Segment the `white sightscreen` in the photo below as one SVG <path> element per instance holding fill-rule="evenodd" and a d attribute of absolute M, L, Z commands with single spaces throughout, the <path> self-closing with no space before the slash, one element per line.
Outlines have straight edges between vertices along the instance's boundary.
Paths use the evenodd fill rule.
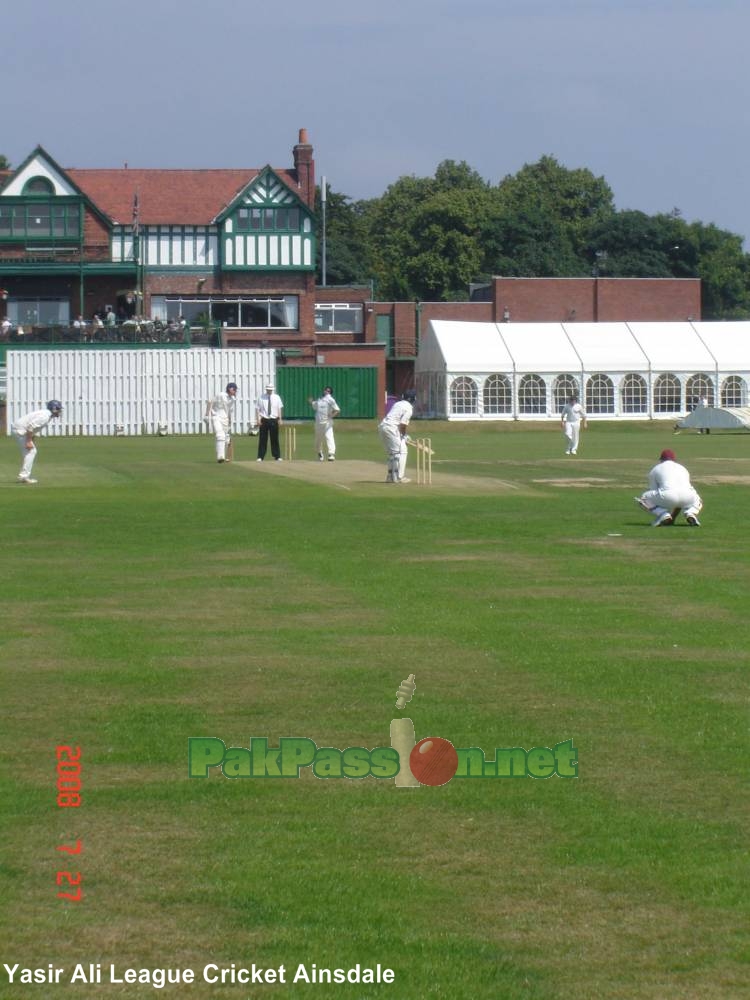
<path fill-rule="evenodd" d="M 7 351 L 7 422 L 9 434 L 13 421 L 27 412 L 44 407 L 49 399 L 58 399 L 64 404 L 61 420 L 49 423 L 46 433 L 53 435 L 75 435 L 154 434 L 161 424 L 173 434 L 191 434 L 205 431 L 203 420 L 207 401 L 232 381 L 238 384 L 235 427 L 239 433 L 245 432 L 254 424 L 255 402 L 262 394 L 265 384 L 275 376 L 275 353 L 272 349 L 178 350 L 156 349 L 152 350 L 56 351 Z"/>

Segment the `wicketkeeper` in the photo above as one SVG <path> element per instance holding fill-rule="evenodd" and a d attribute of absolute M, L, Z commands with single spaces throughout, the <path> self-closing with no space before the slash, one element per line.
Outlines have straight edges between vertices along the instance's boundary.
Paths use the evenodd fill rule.
<path fill-rule="evenodd" d="M 683 514 L 688 525 L 692 527 L 700 527 L 698 516 L 702 508 L 702 500 L 692 485 L 688 470 L 677 462 L 673 450 L 667 449 L 661 452 L 659 461 L 649 472 L 649 489 L 639 497 L 634 498 L 639 506 L 654 516 L 653 527 L 660 527 L 672 525 L 679 514 Z"/>

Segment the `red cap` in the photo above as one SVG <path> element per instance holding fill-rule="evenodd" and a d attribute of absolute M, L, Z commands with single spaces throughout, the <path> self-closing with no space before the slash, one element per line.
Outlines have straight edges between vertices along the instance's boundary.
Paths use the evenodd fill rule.
<path fill-rule="evenodd" d="M 671 449 L 666 449 L 661 452 L 660 457 L 660 461 L 675 461 L 676 459 L 675 453 Z"/>

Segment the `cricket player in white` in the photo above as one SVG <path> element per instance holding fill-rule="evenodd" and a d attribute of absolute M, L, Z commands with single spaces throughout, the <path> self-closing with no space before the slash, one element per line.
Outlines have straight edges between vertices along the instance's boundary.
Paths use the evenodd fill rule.
<path fill-rule="evenodd" d="M 700 523 L 697 516 L 702 508 L 702 500 L 692 486 L 688 470 L 676 461 L 674 452 L 668 449 L 661 452 L 659 463 L 651 469 L 648 480 L 649 489 L 634 499 L 642 508 L 655 516 L 652 526 L 656 527 L 671 525 L 681 511 L 690 527 L 699 527 Z"/>
<path fill-rule="evenodd" d="M 335 461 L 336 448 L 333 427 L 333 421 L 341 412 L 333 396 L 331 387 L 325 387 L 322 395 L 318 400 L 308 399 L 315 413 L 315 448 L 318 454 L 319 461 L 325 461 L 324 446 L 327 452 L 328 461 Z"/>
<path fill-rule="evenodd" d="M 561 425 L 568 444 L 566 455 L 577 455 L 581 426 L 585 429 L 587 425 L 587 416 L 583 407 L 575 396 L 570 396 L 561 413 Z"/>
<path fill-rule="evenodd" d="M 230 382 L 226 387 L 225 391 L 217 394 L 207 406 L 206 418 L 209 426 L 215 436 L 217 462 L 222 463 L 226 461 L 226 450 L 231 438 L 232 423 L 234 417 L 235 399 L 238 387 L 235 382 Z"/>
<path fill-rule="evenodd" d="M 407 459 L 407 428 L 413 414 L 413 405 L 416 399 L 416 394 L 412 391 L 408 391 L 403 394 L 403 398 L 393 405 L 379 425 L 379 433 L 388 458 L 386 482 L 401 483 L 407 483 L 411 481 L 404 476 Z"/>
<path fill-rule="evenodd" d="M 43 428 L 47 426 L 51 419 L 60 417 L 62 410 L 62 404 L 56 400 L 51 400 L 46 404 L 46 408 L 31 412 L 17 419 L 12 426 L 12 430 L 22 456 L 22 464 L 17 479 L 18 483 L 29 485 L 36 484 L 37 480 L 31 475 L 37 452 L 35 444 L 35 437 Z"/>

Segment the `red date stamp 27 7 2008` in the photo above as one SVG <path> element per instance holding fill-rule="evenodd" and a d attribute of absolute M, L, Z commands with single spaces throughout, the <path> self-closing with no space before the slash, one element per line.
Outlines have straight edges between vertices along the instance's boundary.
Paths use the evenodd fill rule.
<path fill-rule="evenodd" d="M 61 745 L 56 747 L 57 797 L 57 807 L 62 808 L 79 808 L 82 803 L 81 759 L 81 748 Z M 82 884 L 82 875 L 80 871 L 57 870 L 56 883 L 58 887 L 65 887 L 76 891 L 58 891 L 57 897 L 79 903 L 83 897 Z M 78 838 L 74 843 L 60 845 L 55 850 L 72 856 L 81 854 L 83 849 L 82 841 Z"/>

